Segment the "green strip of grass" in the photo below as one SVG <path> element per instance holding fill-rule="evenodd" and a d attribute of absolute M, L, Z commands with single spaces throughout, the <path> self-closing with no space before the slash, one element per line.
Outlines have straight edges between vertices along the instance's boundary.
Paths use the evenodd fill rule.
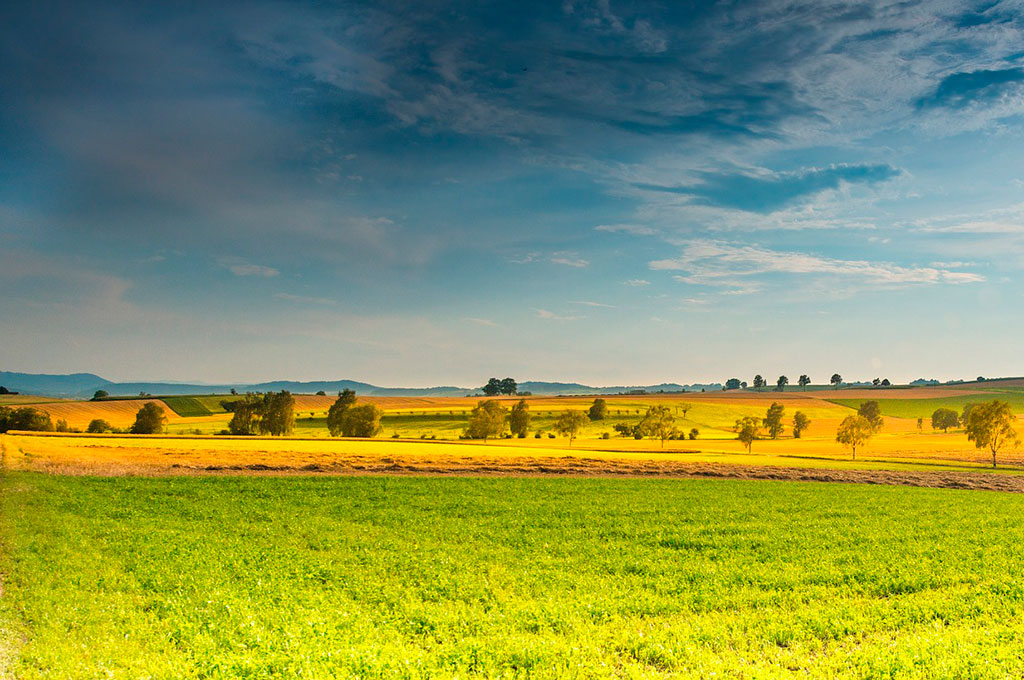
<path fill-rule="evenodd" d="M 1024 633 L 1024 497 L 990 493 L 804 483 L 663 480 L 402 478 L 70 478 L 21 473 L 3 477 L 0 516 L 6 593 L 0 600 L 0 622 L 12 640 L 22 640 L 11 673 L 17 678 L 282 678 L 587 677 L 1020 677 L 1024 672 L 1020 646 Z"/>
<path fill-rule="evenodd" d="M 182 417 L 200 417 L 212 415 L 212 412 L 201 402 L 197 398 L 186 396 L 174 396 L 172 397 L 163 397 L 162 400 L 177 414 Z"/>
<path fill-rule="evenodd" d="M 1008 402 L 1016 413 L 1024 411 L 1024 392 L 1013 391 L 1003 392 L 983 392 L 979 391 L 975 394 L 949 397 L 922 399 L 876 399 L 883 415 L 904 418 L 929 418 L 938 408 L 948 408 L 957 411 L 962 411 L 964 405 L 968 403 L 977 403 L 997 399 Z M 834 399 L 829 401 L 836 404 L 856 409 L 862 403 L 870 399 Z"/>

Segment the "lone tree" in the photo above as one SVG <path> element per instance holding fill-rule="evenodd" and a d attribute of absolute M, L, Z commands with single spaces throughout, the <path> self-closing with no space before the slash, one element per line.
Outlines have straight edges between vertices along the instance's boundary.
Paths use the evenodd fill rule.
<path fill-rule="evenodd" d="M 831 376 L 830 380 L 830 384 L 836 387 L 840 386 L 843 381 L 841 374 L 836 373 Z"/>
<path fill-rule="evenodd" d="M 873 435 L 882 429 L 883 421 L 878 401 L 873 401 L 862 402 L 858 409 L 858 415 L 865 418 L 871 426 Z"/>
<path fill-rule="evenodd" d="M 113 428 L 108 421 L 101 419 L 92 419 L 89 423 L 86 430 L 87 433 L 104 433 L 111 432 Z"/>
<path fill-rule="evenodd" d="M 887 387 L 891 386 L 891 382 L 888 378 L 884 378 L 881 382 L 881 386 L 886 387 Z"/>
<path fill-rule="evenodd" d="M 786 385 L 788 385 L 789 381 L 788 377 L 784 375 L 780 375 L 777 379 L 776 386 L 776 391 L 783 392 Z"/>
<path fill-rule="evenodd" d="M 526 399 L 522 399 L 514 405 L 509 415 L 509 424 L 511 433 L 520 438 L 524 438 L 529 428 L 531 417 Z"/>
<path fill-rule="evenodd" d="M 662 448 L 664 447 L 664 441 L 674 434 L 675 429 L 674 426 L 674 418 L 669 407 L 662 405 L 650 406 L 641 422 L 640 429 L 645 435 L 660 439 Z"/>
<path fill-rule="evenodd" d="M 753 382 L 753 386 L 756 390 L 760 391 L 766 384 L 765 379 L 759 374 L 754 377 Z"/>
<path fill-rule="evenodd" d="M 105 390 L 100 389 L 95 391 L 93 396 L 91 400 L 96 401 L 107 398 L 110 394 Z"/>
<path fill-rule="evenodd" d="M 809 418 L 802 411 L 796 411 L 793 420 L 793 438 L 801 438 L 802 433 L 808 428 L 811 422 Z"/>
<path fill-rule="evenodd" d="M 345 412 L 357 402 L 356 392 L 350 389 L 346 389 L 338 393 L 338 397 L 328 410 L 327 421 L 327 426 L 331 436 L 341 436 L 343 429 L 343 423 Z"/>
<path fill-rule="evenodd" d="M 731 378 L 726 381 L 725 386 L 725 390 L 733 390 L 740 389 L 741 385 L 741 381 L 737 378 Z"/>
<path fill-rule="evenodd" d="M 464 432 L 466 437 L 472 439 L 483 439 L 485 443 L 488 438 L 500 436 L 504 432 L 508 411 L 499 402 L 492 400 L 486 400 L 480 402 L 472 409 L 467 427 Z"/>
<path fill-rule="evenodd" d="M 859 415 L 849 415 L 841 423 L 837 431 L 836 441 L 845 446 L 850 448 L 852 453 L 852 458 L 856 460 L 856 448 L 865 444 L 875 432 L 869 420 L 863 416 Z"/>
<path fill-rule="evenodd" d="M 932 413 L 931 420 L 932 429 L 940 429 L 946 432 L 951 428 L 955 428 L 959 426 L 960 422 L 959 414 L 954 410 L 946 408 L 939 408 Z"/>
<path fill-rule="evenodd" d="M 874 387 L 878 387 L 881 383 L 881 379 L 877 377 L 876 377 L 872 379 L 872 384 Z"/>
<path fill-rule="evenodd" d="M 512 377 L 506 377 L 500 381 L 500 393 L 504 395 L 513 396 L 517 394 L 518 388 L 517 382 Z"/>
<path fill-rule="evenodd" d="M 978 449 L 988 448 L 991 453 L 993 469 L 995 468 L 997 453 L 1004 445 L 1019 446 L 1020 442 L 1013 425 L 1015 419 L 1009 403 L 997 400 L 976 404 L 970 410 L 965 429 L 969 440 L 974 442 Z"/>
<path fill-rule="evenodd" d="M 130 433 L 135 434 L 159 434 L 163 432 L 163 428 L 166 421 L 165 413 L 163 408 L 153 402 L 148 402 L 141 407 L 137 413 L 135 423 L 131 426 Z"/>
<path fill-rule="evenodd" d="M 773 439 L 777 439 L 783 430 L 784 406 L 774 401 L 767 410 L 765 418 L 763 420 L 763 425 L 768 431 L 769 436 Z"/>
<path fill-rule="evenodd" d="M 687 416 L 688 411 L 692 409 L 693 405 L 687 402 L 683 402 L 679 404 L 678 403 L 678 407 L 682 412 L 684 420 Z"/>
<path fill-rule="evenodd" d="M 345 410 L 341 421 L 342 435 L 348 437 L 372 438 L 379 434 L 382 428 L 381 424 L 382 410 L 374 404 L 365 403 L 351 406 Z"/>
<path fill-rule="evenodd" d="M 587 416 L 582 411 L 576 410 L 565 410 L 556 421 L 553 428 L 556 432 L 569 438 L 570 447 L 579 432 L 588 420 Z"/>
<path fill-rule="evenodd" d="M 798 382 L 801 388 L 805 390 L 806 386 L 810 384 L 811 380 L 809 376 L 804 374 L 799 377 Z"/>
<path fill-rule="evenodd" d="M 603 420 L 607 416 L 608 410 L 606 400 L 602 398 L 595 398 L 591 406 L 588 411 L 588 416 L 591 421 L 596 421 Z"/>
<path fill-rule="evenodd" d="M 747 416 L 736 421 L 735 428 L 737 432 L 737 439 L 743 443 L 749 453 L 751 452 L 752 442 L 759 438 L 761 419 L 751 416 Z"/>

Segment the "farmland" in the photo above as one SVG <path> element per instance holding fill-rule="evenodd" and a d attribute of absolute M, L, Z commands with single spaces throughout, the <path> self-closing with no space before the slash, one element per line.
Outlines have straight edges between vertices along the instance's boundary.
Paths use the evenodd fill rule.
<path fill-rule="evenodd" d="M 6 581 L 0 612 L 9 639 L 24 640 L 10 670 L 18 678 L 167 677 L 702 677 L 1010 677 L 1024 673 L 1020 649 L 1023 594 L 1024 495 L 802 483 L 664 480 L 400 478 L 94 478 L 12 473 L 4 477 L 0 511 Z"/>

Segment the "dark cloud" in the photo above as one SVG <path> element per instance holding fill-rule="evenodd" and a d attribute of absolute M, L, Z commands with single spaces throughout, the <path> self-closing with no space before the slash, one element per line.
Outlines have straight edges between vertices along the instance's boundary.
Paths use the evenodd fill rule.
<path fill-rule="evenodd" d="M 997 98 L 1011 88 L 1016 88 L 1024 79 L 1024 68 L 1010 68 L 998 70 L 983 70 L 954 73 L 942 79 L 932 95 L 919 100 L 918 106 L 922 108 L 935 107 L 950 107 L 955 108 L 965 106 L 974 102 L 992 100 Z"/>
<path fill-rule="evenodd" d="M 773 212 L 790 204 L 803 197 L 808 197 L 823 191 L 838 188 L 842 182 L 872 184 L 885 181 L 899 175 L 899 170 L 886 164 L 874 165 L 844 165 L 793 173 L 783 173 L 766 176 L 755 176 L 740 174 L 701 173 L 701 183 L 690 186 L 666 186 L 646 184 L 636 184 L 640 189 L 681 194 L 693 197 L 695 203 L 765 214 Z"/>

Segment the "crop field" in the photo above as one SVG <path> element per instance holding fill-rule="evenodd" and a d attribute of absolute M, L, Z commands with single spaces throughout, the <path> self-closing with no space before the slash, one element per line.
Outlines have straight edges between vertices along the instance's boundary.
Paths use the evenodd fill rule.
<path fill-rule="evenodd" d="M 184 418 L 209 416 L 213 414 L 201 401 L 193 397 L 185 396 L 175 396 L 171 397 L 164 397 L 160 400 L 179 416 Z"/>
<path fill-rule="evenodd" d="M 122 428 L 131 426 L 139 409 L 148 402 L 154 402 L 163 407 L 169 424 L 177 423 L 181 418 L 160 399 L 147 398 L 145 399 L 134 399 L 93 401 L 58 401 L 30 404 L 35 408 L 49 413 L 53 421 L 64 418 L 72 428 L 84 429 L 92 419 L 102 419 L 108 421 L 112 426 Z"/>
<path fill-rule="evenodd" d="M 885 415 L 898 418 L 913 419 L 920 417 L 929 419 L 933 412 L 940 408 L 949 408 L 959 413 L 966 404 L 998 399 L 1009 403 L 1015 412 L 1024 411 L 1024 390 L 990 391 L 977 390 L 967 394 L 924 399 L 899 399 L 877 398 L 881 412 Z M 833 403 L 853 408 L 857 408 L 862 399 L 832 399 Z"/>
<path fill-rule="evenodd" d="M 197 678 L 668 677 L 1003 678 L 1024 676 L 1024 524 L 1024 495 L 860 485 L 692 480 L 338 477 L 94 478 L 15 472 L 1 478 L 0 513 L 5 588 L 0 613 L 13 678 Z"/>

